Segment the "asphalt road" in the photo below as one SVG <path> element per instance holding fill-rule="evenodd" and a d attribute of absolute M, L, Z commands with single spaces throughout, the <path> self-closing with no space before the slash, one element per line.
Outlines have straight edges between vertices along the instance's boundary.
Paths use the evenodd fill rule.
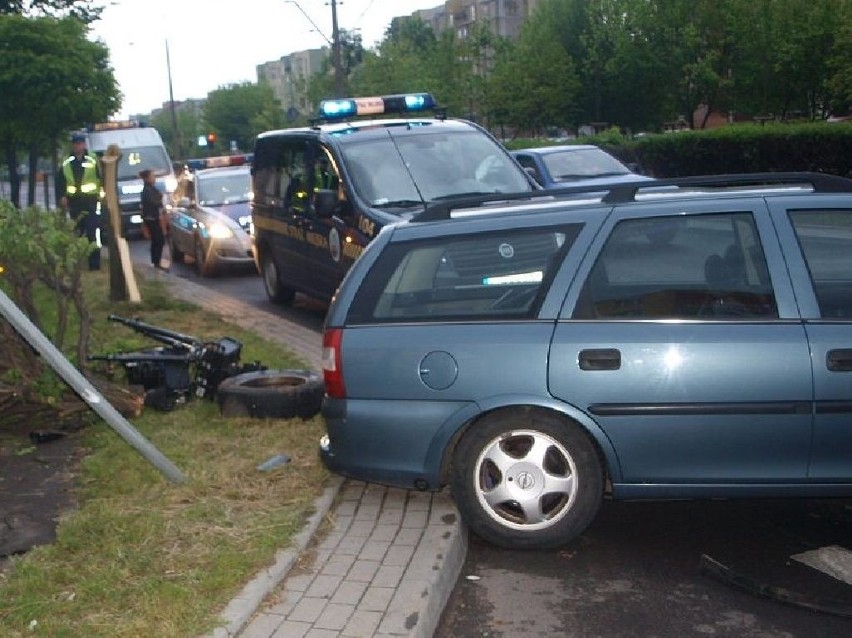
<path fill-rule="evenodd" d="M 595 522 L 578 540 L 558 550 L 535 552 L 498 549 L 472 537 L 463 571 L 442 617 L 435 638 L 514 637 L 702 637 L 852 637 L 852 586 L 790 558 L 796 554 L 836 545 L 852 549 L 852 500 L 803 500 L 799 501 L 733 501 L 617 503 L 605 502 Z M 269 303 L 259 276 L 251 271 L 200 279 L 190 263 L 171 265 L 171 275 L 188 278 L 320 332 L 326 307 L 299 295 L 291 309 Z M 733 570 L 738 578 L 724 582 L 701 569 L 704 555 Z M 133 260 L 147 264 L 148 242 L 131 241 Z"/>
<path fill-rule="evenodd" d="M 834 545 L 849 547 L 852 540 L 852 501 L 776 501 L 605 502 L 595 522 L 578 540 L 556 551 L 502 551 L 471 537 L 467 560 L 446 609 L 435 638 L 512 637 L 687 637 L 852 637 L 852 586 L 790 558 L 797 553 Z M 702 556 L 707 556 L 735 571 L 739 577 L 730 582 L 716 579 L 702 569 Z M 807 607 L 786 604 L 773 595 L 798 601 Z"/>
<path fill-rule="evenodd" d="M 171 263 L 168 244 L 164 250 L 163 264 L 169 266 L 170 272 L 173 276 L 191 279 L 197 283 L 201 283 L 221 293 L 240 300 L 252 306 L 275 314 L 286 320 L 321 333 L 327 305 L 298 294 L 293 304 L 290 308 L 275 304 L 268 300 L 260 276 L 255 270 L 248 268 L 239 268 L 209 277 L 201 277 L 196 273 L 191 257 L 185 257 L 185 262 Z M 146 265 L 150 263 L 149 257 L 149 242 L 141 239 L 129 241 L 132 262 Z"/>

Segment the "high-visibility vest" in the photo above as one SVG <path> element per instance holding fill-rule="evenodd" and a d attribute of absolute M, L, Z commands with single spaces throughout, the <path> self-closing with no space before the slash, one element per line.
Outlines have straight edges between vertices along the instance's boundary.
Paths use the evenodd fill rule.
<path fill-rule="evenodd" d="M 78 194 L 78 188 L 75 181 L 72 168 L 72 164 L 75 159 L 73 155 L 67 158 L 63 163 L 62 168 L 66 183 L 66 196 L 85 195 L 92 195 L 96 196 L 100 194 L 100 187 L 98 178 L 97 167 L 98 160 L 96 156 L 89 154 L 85 154 L 82 159 L 83 173 Z"/>

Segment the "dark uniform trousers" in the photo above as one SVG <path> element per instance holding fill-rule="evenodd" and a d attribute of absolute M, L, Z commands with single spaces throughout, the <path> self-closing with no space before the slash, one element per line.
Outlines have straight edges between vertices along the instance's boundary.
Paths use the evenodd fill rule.
<path fill-rule="evenodd" d="M 68 197 L 70 218 L 75 222 L 76 233 L 80 236 L 84 236 L 92 242 L 97 240 L 97 231 L 100 225 L 100 216 L 97 212 L 97 198 L 82 195 Z M 100 247 L 95 246 L 88 258 L 89 270 L 99 270 L 101 258 Z"/>

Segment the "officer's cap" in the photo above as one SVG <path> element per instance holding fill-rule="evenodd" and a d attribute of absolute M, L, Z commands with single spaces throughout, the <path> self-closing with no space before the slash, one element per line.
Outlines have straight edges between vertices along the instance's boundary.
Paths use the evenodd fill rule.
<path fill-rule="evenodd" d="M 85 142 L 86 138 L 84 134 L 82 133 L 76 132 L 71 135 L 71 142 L 74 143 L 81 142 Z"/>

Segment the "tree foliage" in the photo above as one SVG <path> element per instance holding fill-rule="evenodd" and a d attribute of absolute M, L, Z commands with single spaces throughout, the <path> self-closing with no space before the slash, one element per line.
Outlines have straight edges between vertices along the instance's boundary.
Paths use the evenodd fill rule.
<path fill-rule="evenodd" d="M 120 105 L 120 95 L 109 61 L 108 51 L 104 44 L 87 40 L 88 26 L 74 18 L 27 18 L 17 15 L 0 15 L 0 93 L 5 97 L 0 102 L 0 143 L 12 177 L 13 201 L 17 203 L 17 158 L 19 149 L 29 152 L 31 168 L 35 169 L 35 159 L 40 156 L 52 157 L 57 147 L 69 130 L 82 127 L 85 123 L 105 120 Z"/>
<path fill-rule="evenodd" d="M 93 0 L 0 0 L 0 15 L 19 15 L 36 17 L 40 16 L 65 17 L 73 17 L 85 23 L 91 23 L 98 19 L 104 7 Z"/>
<path fill-rule="evenodd" d="M 485 116 L 490 125 L 574 128 L 583 123 L 599 123 L 631 130 L 659 130 L 666 122 L 681 119 L 694 129 L 704 127 L 711 113 L 731 114 L 743 120 L 768 113 L 779 119 L 820 119 L 831 113 L 847 113 L 852 103 L 852 0 L 654 0 L 543 0 L 525 20 L 519 39 L 510 43 L 492 34 L 487 23 L 480 23 L 460 39 L 451 28 L 436 37 L 429 25 L 416 18 L 394 21 L 377 47 L 364 53 L 363 62 L 350 76 L 351 93 L 365 95 L 429 90 L 456 115 Z M 314 102 L 331 94 L 327 83 L 312 83 Z"/>
<path fill-rule="evenodd" d="M 195 109 L 181 108 L 176 111 L 173 121 L 171 111 L 164 109 L 151 118 L 148 124 L 158 130 L 169 153 L 170 157 L 176 160 L 203 154 L 197 151 L 197 140 L 199 136 L 206 136 L 207 132 L 200 111 Z M 174 125 L 175 121 L 177 125 L 177 136 Z"/>
<path fill-rule="evenodd" d="M 246 83 L 227 85 L 209 93 L 204 109 L 204 123 L 207 131 L 215 133 L 220 143 L 227 148 L 231 141 L 235 141 L 239 149 L 248 149 L 253 148 L 255 136 L 262 131 L 284 127 L 284 112 L 269 85 Z"/>

